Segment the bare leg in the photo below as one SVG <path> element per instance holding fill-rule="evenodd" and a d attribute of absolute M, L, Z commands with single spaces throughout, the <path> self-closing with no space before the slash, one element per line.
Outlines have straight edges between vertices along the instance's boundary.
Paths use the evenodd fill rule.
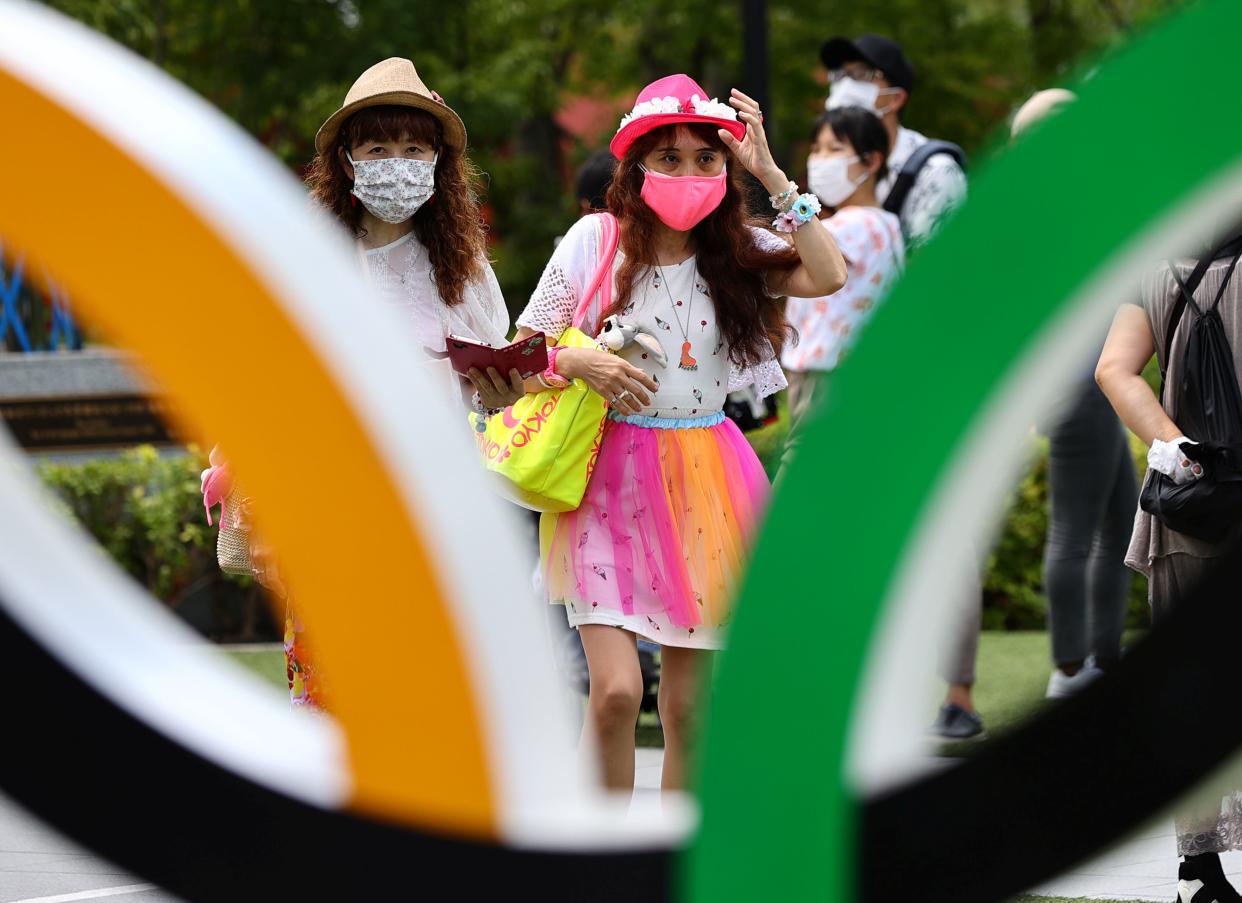
<path fill-rule="evenodd" d="M 600 759 L 601 776 L 606 789 L 624 791 L 633 790 L 635 775 L 635 731 L 643 693 L 643 686 L 635 634 L 615 627 L 600 625 L 583 625 L 579 630 L 587 658 L 590 682 L 586 726 L 594 732 Z"/>
<path fill-rule="evenodd" d="M 661 786 L 663 791 L 686 789 L 688 765 L 696 750 L 701 681 L 709 674 L 711 652 L 705 650 L 665 646 L 661 650 L 661 673 L 658 702 L 665 743 Z"/>

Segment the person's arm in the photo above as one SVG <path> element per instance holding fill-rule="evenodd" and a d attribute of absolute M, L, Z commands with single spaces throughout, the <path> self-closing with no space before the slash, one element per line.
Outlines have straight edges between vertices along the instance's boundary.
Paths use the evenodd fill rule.
<path fill-rule="evenodd" d="M 466 375 L 466 379 L 477 393 L 484 408 L 493 409 L 503 409 L 519 401 L 526 393 L 520 374 L 515 370 L 510 370 L 508 374 L 502 374 L 495 368 L 488 368 L 485 372 L 473 367 Z M 508 333 L 509 325 L 509 315 L 499 283 L 489 262 L 484 258 L 480 263 L 482 275 L 476 289 L 485 309 L 485 314 L 493 331 L 502 336 Z"/>
<path fill-rule="evenodd" d="M 1096 381 L 1125 425 L 1149 447 L 1156 440 L 1170 442 L 1184 435 L 1167 414 L 1141 374 L 1156 349 L 1146 312 L 1141 307 L 1131 304 L 1122 304 L 1115 317 L 1095 371 Z"/>
<path fill-rule="evenodd" d="M 637 414 L 651 403 L 651 394 L 657 391 L 658 385 L 649 374 L 614 354 L 593 348 L 567 347 L 559 351 L 556 358 L 556 373 L 570 380 L 582 378 L 592 390 L 606 399 L 620 414 Z M 526 392 L 539 392 L 545 388 L 536 378 L 526 381 Z M 527 327 L 518 330 L 517 340 L 532 335 L 534 331 Z"/>
<path fill-rule="evenodd" d="M 793 244 L 801 260 L 800 264 L 790 271 L 772 274 L 768 288 L 771 295 L 791 295 L 797 297 L 819 297 L 837 292 L 845 283 L 847 274 L 845 262 L 831 234 L 812 221 L 793 231 Z M 737 161 L 759 180 L 770 194 L 777 195 L 788 189 L 789 179 L 775 163 L 770 151 L 757 102 L 734 88 L 730 102 L 738 111 L 738 119 L 747 125 L 746 136 L 740 141 L 723 128 L 718 133 Z"/>
<path fill-rule="evenodd" d="M 786 272 L 772 274 L 768 286 L 770 293 L 775 296 L 783 295 L 804 298 L 815 298 L 833 294 L 845 285 L 847 274 L 846 262 L 830 231 L 821 227 L 819 221 L 812 221 L 792 232 L 793 244 L 801 259 L 801 263 L 793 269 Z M 789 181 L 782 175 L 782 185 L 787 187 Z"/>

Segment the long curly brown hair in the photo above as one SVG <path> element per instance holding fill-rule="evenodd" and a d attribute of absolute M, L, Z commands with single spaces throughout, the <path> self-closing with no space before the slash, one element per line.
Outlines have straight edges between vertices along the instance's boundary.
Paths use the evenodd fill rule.
<path fill-rule="evenodd" d="M 438 292 L 445 305 L 452 306 L 462 302 L 464 284 L 482 278 L 487 249 L 485 229 L 478 192 L 479 172 L 464 152 L 444 145 L 440 121 L 427 112 L 406 106 L 387 105 L 364 108 L 342 123 L 336 142 L 327 152 L 316 155 L 309 168 L 308 183 L 314 198 L 333 214 L 355 238 L 365 235 L 361 220 L 364 208 L 351 196 L 352 180 L 345 170 L 338 149 L 346 150 L 371 141 L 428 143 L 439 153 L 435 174 L 435 194 L 413 216 L 413 232 L 427 249 Z"/>
<path fill-rule="evenodd" d="M 689 129 L 704 146 L 713 146 L 724 155 L 729 173 L 725 195 L 718 207 L 693 228 L 691 233 L 698 271 L 708 285 L 722 337 L 728 345 L 732 362 L 744 367 L 761 362 L 766 337 L 779 357 L 789 331 L 781 302 L 766 293 L 766 275 L 771 272 L 788 272 L 799 264 L 800 258 L 792 247 L 770 252 L 758 247 L 749 227 L 768 225 L 748 208 L 744 171 L 720 139 L 714 126 L 693 124 L 667 126 L 637 138 L 618 165 L 607 194 L 607 206 L 620 222 L 620 247 L 626 256 L 618 272 L 613 304 L 600 318 L 619 313 L 627 305 L 637 280 L 646 275 L 656 260 L 655 237 L 659 219 L 641 197 L 644 174 L 639 164 L 654 148 L 675 143 L 677 129 Z"/>

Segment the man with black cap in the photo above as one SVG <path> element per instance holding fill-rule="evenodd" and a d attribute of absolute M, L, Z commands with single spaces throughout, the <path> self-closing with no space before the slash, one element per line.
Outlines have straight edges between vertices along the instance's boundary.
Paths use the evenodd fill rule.
<path fill-rule="evenodd" d="M 935 141 L 900 124 L 915 81 L 914 71 L 898 43 L 879 35 L 864 35 L 854 40 L 843 37 L 832 37 L 821 46 L 821 58 L 829 73 L 831 86 L 826 109 L 857 105 L 878 115 L 889 134 L 888 176 L 876 185 L 876 194 L 886 210 L 898 215 L 908 247 L 913 249 L 931 237 L 943 217 L 963 201 L 967 190 L 962 149 L 948 142 Z M 984 735 L 983 720 L 973 705 L 973 690 L 981 616 L 982 588 L 977 571 L 970 575 L 971 587 L 963 603 L 949 643 L 941 651 L 938 670 L 948 685 L 946 697 L 930 733 L 943 740 L 973 740 Z"/>
<path fill-rule="evenodd" d="M 830 93 L 825 107 L 859 106 L 877 113 L 889 133 L 891 151 L 888 160 L 889 175 L 877 185 L 877 195 L 886 209 L 898 215 L 908 245 L 915 248 L 931 237 L 942 218 L 966 197 L 965 155 L 957 145 L 933 140 L 900 124 L 915 81 L 914 71 L 898 43 L 879 35 L 864 35 L 854 40 L 838 36 L 830 39 L 821 46 L 821 58 L 830 75 Z"/>

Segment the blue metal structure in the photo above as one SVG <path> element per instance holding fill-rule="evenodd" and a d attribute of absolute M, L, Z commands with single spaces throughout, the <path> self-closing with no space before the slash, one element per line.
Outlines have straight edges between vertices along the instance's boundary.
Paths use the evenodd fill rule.
<path fill-rule="evenodd" d="M 6 345 L 11 331 L 19 350 L 26 352 L 59 349 L 79 350 L 82 346 L 82 337 L 71 312 L 67 295 L 61 287 L 45 275 L 46 301 L 50 309 L 49 329 L 43 342 L 42 330 L 35 327 L 30 314 L 24 316 L 19 301 L 23 295 L 23 287 L 29 293 L 38 295 L 35 285 L 26 279 L 26 263 L 24 254 L 7 257 L 0 243 L 0 351 Z M 37 314 L 44 313 L 36 305 Z M 36 341 L 31 341 L 32 332 L 36 337 Z"/>

